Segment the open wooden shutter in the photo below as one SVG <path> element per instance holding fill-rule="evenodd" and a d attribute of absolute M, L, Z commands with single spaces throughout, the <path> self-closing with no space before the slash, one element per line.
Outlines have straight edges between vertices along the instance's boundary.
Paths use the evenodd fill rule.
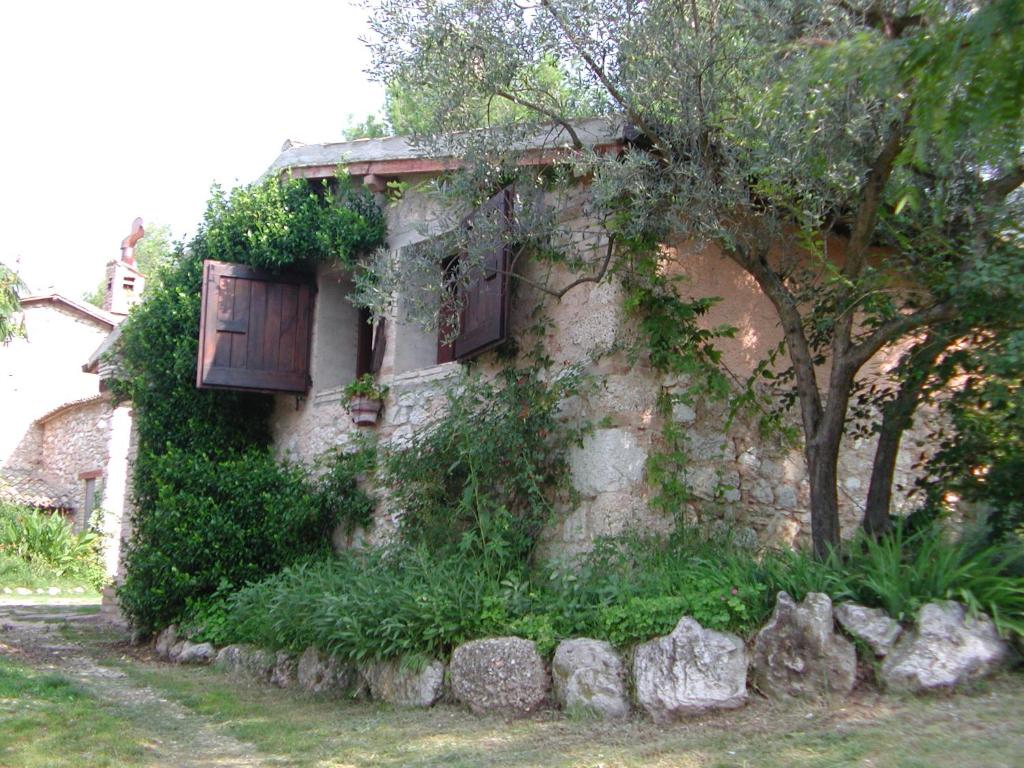
<path fill-rule="evenodd" d="M 507 187 L 491 198 L 475 212 L 465 225 L 471 228 L 475 221 L 485 218 L 489 221 L 487 231 L 495 231 L 495 223 L 501 235 L 483 252 L 479 264 L 474 266 L 467 283 L 459 294 L 460 315 L 458 336 L 454 340 L 454 359 L 466 360 L 494 347 L 506 339 L 508 333 L 510 301 L 510 249 L 507 243 L 507 234 L 512 224 L 513 188 Z"/>
<path fill-rule="evenodd" d="M 197 381 L 197 387 L 296 393 L 305 393 L 309 387 L 309 366 L 314 288 L 300 277 L 274 276 L 246 266 L 207 260 L 204 264 Z"/>

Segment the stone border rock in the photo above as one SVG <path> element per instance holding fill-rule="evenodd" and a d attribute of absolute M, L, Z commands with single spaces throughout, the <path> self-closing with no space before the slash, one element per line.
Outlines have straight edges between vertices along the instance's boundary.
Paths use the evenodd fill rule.
<path fill-rule="evenodd" d="M 477 714 L 528 715 L 547 703 L 553 681 L 554 700 L 565 712 L 586 712 L 605 718 L 624 718 L 631 712 L 626 666 L 620 654 L 607 642 L 584 638 L 562 640 L 554 654 L 551 677 L 533 641 L 514 636 L 470 641 L 455 648 L 448 667 L 440 660 L 430 660 L 420 668 L 404 667 L 396 661 L 370 663 L 358 668 L 309 647 L 300 656 L 234 644 L 220 649 L 180 637 L 173 624 L 156 635 L 153 648 L 158 656 L 179 664 L 214 664 L 230 673 L 283 688 L 299 688 L 314 694 L 371 698 L 398 706 L 428 707 L 446 698 L 446 669 L 451 681 L 451 696 Z M 882 611 L 852 604 L 833 606 L 827 594 L 811 593 L 799 604 L 780 591 L 772 617 L 753 640 L 752 679 L 759 690 L 769 696 L 798 697 L 849 694 L 856 678 L 856 653 L 851 643 L 834 632 L 836 622 L 884 659 L 881 674 L 882 685 L 889 690 L 921 692 L 976 680 L 1003 667 L 1013 655 L 1008 642 L 999 637 L 991 620 L 983 614 L 971 616 L 963 605 L 947 600 L 922 607 L 913 630 L 905 631 Z M 740 637 L 707 629 L 690 617 L 682 617 L 672 633 L 636 646 L 631 663 L 635 702 L 654 722 L 666 722 L 715 709 L 741 707 L 747 699 L 748 650 Z"/>

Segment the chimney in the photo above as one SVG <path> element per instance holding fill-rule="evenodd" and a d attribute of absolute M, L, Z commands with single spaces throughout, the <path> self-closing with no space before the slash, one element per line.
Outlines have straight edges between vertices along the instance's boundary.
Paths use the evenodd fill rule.
<path fill-rule="evenodd" d="M 145 276 L 136 268 L 134 255 L 136 243 L 145 235 L 142 218 L 135 218 L 130 234 L 121 242 L 121 259 L 109 262 L 106 269 L 106 283 L 103 309 L 115 315 L 126 315 L 131 307 L 140 300 L 145 284 Z"/>

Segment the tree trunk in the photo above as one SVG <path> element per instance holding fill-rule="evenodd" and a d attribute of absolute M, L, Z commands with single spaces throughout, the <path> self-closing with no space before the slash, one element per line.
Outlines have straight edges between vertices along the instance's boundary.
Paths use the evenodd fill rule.
<path fill-rule="evenodd" d="M 907 363 L 911 368 L 895 397 L 883 407 L 883 417 L 873 463 L 862 528 L 870 535 L 877 538 L 889 530 L 891 523 L 890 512 L 895 469 L 900 445 L 903 434 L 911 425 L 921 392 L 945 346 L 933 332 L 911 351 Z"/>
<path fill-rule="evenodd" d="M 808 443 L 805 452 L 810 490 L 811 529 L 814 556 L 819 560 L 827 558 L 832 550 L 840 544 L 840 532 L 837 481 L 838 448 L 840 435 L 828 435 L 824 441 L 813 441 Z"/>

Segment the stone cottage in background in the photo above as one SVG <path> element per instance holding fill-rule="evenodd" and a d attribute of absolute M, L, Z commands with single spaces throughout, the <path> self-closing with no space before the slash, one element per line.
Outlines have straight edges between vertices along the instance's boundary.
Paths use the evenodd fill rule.
<path fill-rule="evenodd" d="M 486 373 L 499 365 L 489 351 L 510 336 L 515 338 L 531 323 L 528 314 L 541 301 L 551 322 L 542 345 L 555 362 L 580 364 L 600 379 L 600 389 L 573 406 L 599 426 L 571 456 L 572 479 L 583 500 L 546 530 L 548 552 L 572 552 L 587 548 L 597 537 L 638 529 L 668 531 L 675 520 L 650 508 L 647 460 L 660 449 L 661 419 L 655 406 L 660 394 L 681 391 L 686 382 L 662 376 L 627 350 L 638 348 L 637 330 L 623 307 L 623 291 L 614 278 L 578 286 L 559 300 L 544 296 L 525 281 L 507 278 L 509 254 L 500 247 L 485 256 L 479 273 L 465 289 L 460 335 L 451 343 L 407 318 L 411 297 L 400 291 L 394 298 L 392 314 L 374 328 L 348 298 L 353 289 L 352 276 L 339 267 L 321 266 L 312 285 L 297 279 L 273 278 L 246 267 L 207 262 L 197 386 L 277 392 L 272 434 L 279 454 L 303 462 L 350 440 L 357 429 L 341 401 L 345 385 L 367 371 L 390 389 L 376 431 L 383 440 L 399 439 L 443 414 L 443 387 L 457 379 L 464 363 L 472 359 Z M 788 546 L 810 534 L 808 492 L 802 452 L 759 437 L 755 429 L 738 426 L 725 433 L 722 409 L 711 403 L 677 404 L 671 414 L 688 432 L 691 458 L 685 474 L 695 496 L 692 512 L 720 519 L 751 540 Z M 426 238 L 441 237 L 461 220 L 446 210 L 425 184 L 453 167 L 453 158 L 432 156 L 401 137 L 316 145 L 286 144 L 270 171 L 313 180 L 333 178 L 341 166 L 353 182 L 372 189 L 387 212 L 389 246 L 395 258 Z M 726 365 L 742 378 L 782 339 L 775 312 L 750 277 L 712 248 L 679 241 L 663 246 L 683 257 L 689 295 L 722 297 L 705 320 L 710 327 L 726 323 L 739 329 L 736 338 L 722 344 Z M 873 446 L 850 439 L 840 463 L 842 520 L 846 532 L 859 524 Z M 584 180 L 568 192 L 549 192 L 543 202 L 568 230 L 588 231 L 588 186 Z M 575 131 L 587 146 L 599 152 L 617 152 L 626 145 L 622 128 L 601 119 L 579 122 Z M 525 146 L 524 163 L 542 167 L 556 160 L 565 138 L 556 127 Z M 483 208 L 514 218 L 520 202 L 512 190 L 499 190 Z M 519 263 L 516 274 L 539 281 L 539 266 Z M 393 522 L 384 508 L 378 510 L 377 535 Z M 404 182 L 399 198 L 384 195 L 389 182 Z M 904 455 L 897 477 L 906 479 L 911 460 Z"/>
<path fill-rule="evenodd" d="M 103 554 L 108 576 L 116 574 L 129 489 L 129 471 L 132 436 L 132 417 L 130 404 L 115 404 L 103 390 L 98 369 L 98 351 L 107 346 L 121 321 L 141 295 L 146 280 L 133 265 L 134 245 L 144 233 L 139 219 L 122 245 L 122 258 L 108 262 L 104 309 L 55 293 L 28 296 L 21 300 L 25 335 L 0 348 L 0 499 L 65 515 L 79 532 L 97 521 L 104 534 Z"/>

